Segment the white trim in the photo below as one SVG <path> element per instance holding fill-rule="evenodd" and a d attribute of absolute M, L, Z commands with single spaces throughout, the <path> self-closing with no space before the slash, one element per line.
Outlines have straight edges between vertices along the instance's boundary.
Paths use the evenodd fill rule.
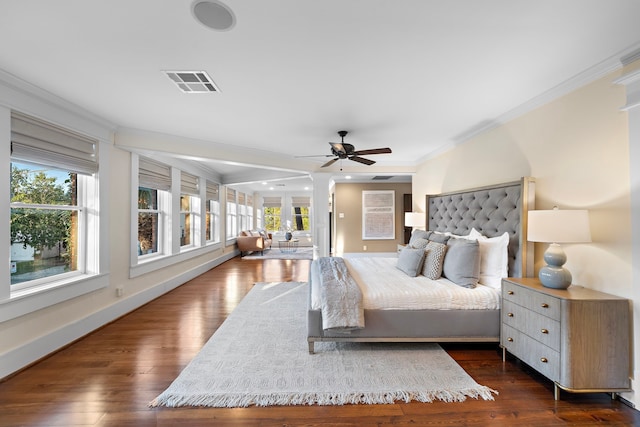
<path fill-rule="evenodd" d="M 212 260 L 148 289 L 120 301 L 99 311 L 79 319 L 54 331 L 8 351 L 0 355 L 0 379 L 28 366 L 33 363 L 97 329 L 106 324 L 115 320 L 211 269 L 234 257 L 236 253 L 229 253 Z"/>
<path fill-rule="evenodd" d="M 219 242 L 210 245 L 186 250 L 182 252 L 171 255 L 158 256 L 141 261 L 139 260 L 137 265 L 130 266 L 129 278 L 133 278 L 167 267 L 186 261 L 192 258 L 210 253 L 216 250 L 220 250 L 222 246 Z M 237 251 L 232 253 L 235 255 L 240 254 Z"/>
<path fill-rule="evenodd" d="M 28 288 L 12 293 L 12 297 L 6 300 L 0 301 L 0 322 L 7 321 L 29 313 L 31 313 L 55 304 L 63 302 L 108 286 L 110 281 L 107 274 L 89 276 L 85 275 L 79 277 L 75 275 L 66 281 L 55 281 L 45 285 Z"/>
<path fill-rule="evenodd" d="M 42 89 L 0 69 L 0 104 L 4 105 L 13 110 L 19 111 L 84 134 L 106 141 L 112 142 L 112 134 L 116 128 L 116 125 L 68 101 Z"/>

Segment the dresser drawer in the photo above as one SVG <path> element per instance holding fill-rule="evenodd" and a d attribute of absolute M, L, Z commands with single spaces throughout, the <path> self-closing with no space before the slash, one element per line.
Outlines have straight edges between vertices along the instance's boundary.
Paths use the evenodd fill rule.
<path fill-rule="evenodd" d="M 559 381 L 560 365 L 560 356 L 559 352 L 555 351 L 530 337 L 507 325 L 503 325 L 501 343 L 509 352 L 545 376 L 553 381 Z"/>
<path fill-rule="evenodd" d="M 502 319 L 503 323 L 517 330 L 522 332 L 536 340 L 557 351 L 560 351 L 561 333 L 560 326 L 560 322 L 547 317 L 509 301 L 503 301 L 502 314 Z"/>
<path fill-rule="evenodd" d="M 558 321 L 560 320 L 560 299 L 516 285 L 506 281 L 502 281 L 502 293 L 503 301 L 510 301 L 548 317 Z"/>

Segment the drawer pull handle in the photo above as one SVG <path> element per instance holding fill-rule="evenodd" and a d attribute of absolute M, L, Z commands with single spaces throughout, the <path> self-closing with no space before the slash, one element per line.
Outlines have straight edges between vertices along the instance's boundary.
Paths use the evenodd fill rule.
<path fill-rule="evenodd" d="M 513 338 L 512 337 L 508 337 L 507 340 L 509 342 L 513 342 Z"/>
<path fill-rule="evenodd" d="M 543 334 L 547 334 L 550 332 L 546 329 L 541 329 L 541 333 Z"/>
<path fill-rule="evenodd" d="M 549 308 L 549 305 L 546 303 L 542 303 L 541 306 L 543 308 Z"/>
<path fill-rule="evenodd" d="M 508 295 L 512 295 L 515 293 L 512 291 L 508 291 L 507 293 Z"/>
<path fill-rule="evenodd" d="M 514 314 L 510 312 L 506 315 L 509 317 L 514 317 Z"/>
<path fill-rule="evenodd" d="M 547 358 L 542 357 L 540 360 L 542 363 L 546 363 L 548 362 Z"/>

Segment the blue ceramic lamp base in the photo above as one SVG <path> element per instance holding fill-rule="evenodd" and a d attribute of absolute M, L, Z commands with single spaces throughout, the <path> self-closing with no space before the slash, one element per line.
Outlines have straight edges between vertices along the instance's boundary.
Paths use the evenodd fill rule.
<path fill-rule="evenodd" d="M 566 269 L 563 266 L 567 258 L 561 246 L 555 243 L 551 243 L 544 255 L 544 260 L 548 264 L 539 271 L 539 279 L 542 285 L 549 288 L 560 289 L 566 289 L 571 285 L 572 279 L 571 273 Z"/>

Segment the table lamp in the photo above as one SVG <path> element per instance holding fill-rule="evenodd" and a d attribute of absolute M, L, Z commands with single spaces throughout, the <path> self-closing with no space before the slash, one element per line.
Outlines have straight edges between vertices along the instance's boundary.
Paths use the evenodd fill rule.
<path fill-rule="evenodd" d="M 424 229 L 426 225 L 426 217 L 425 213 L 415 212 L 405 212 L 405 222 L 404 226 L 407 227 L 422 228 Z"/>
<path fill-rule="evenodd" d="M 559 289 L 567 289 L 571 284 L 572 278 L 571 274 L 563 265 L 567 259 L 566 255 L 559 243 L 576 243 L 591 242 L 591 237 L 588 210 L 561 210 L 554 206 L 554 210 L 537 210 L 528 212 L 528 225 L 527 232 L 529 241 L 551 243 L 544 254 L 544 259 L 547 265 L 539 270 L 539 279 L 544 287 Z"/>

